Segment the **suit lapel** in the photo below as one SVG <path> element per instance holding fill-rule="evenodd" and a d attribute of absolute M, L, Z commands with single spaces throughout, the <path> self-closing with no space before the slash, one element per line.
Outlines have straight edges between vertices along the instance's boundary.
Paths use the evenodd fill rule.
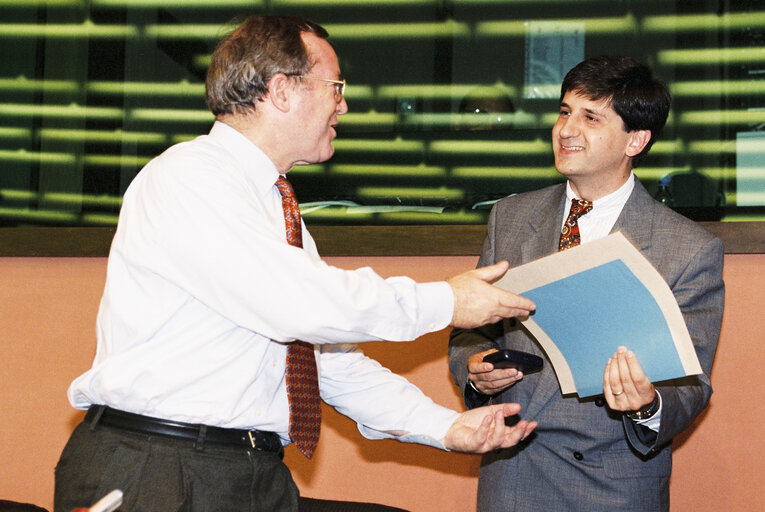
<path fill-rule="evenodd" d="M 541 211 L 535 210 L 528 215 L 531 234 L 521 243 L 521 263 L 527 263 L 556 251 L 563 217 L 563 210 L 566 200 L 564 185 L 552 189 L 550 198 L 539 203 L 554 205 L 552 208 L 548 208 Z"/>
<path fill-rule="evenodd" d="M 635 177 L 635 185 L 633 191 L 624 206 L 623 209 L 611 231 L 613 233 L 620 231 L 642 252 L 647 251 L 651 245 L 651 235 L 653 229 L 655 206 L 655 201 L 646 190 L 639 180 Z"/>

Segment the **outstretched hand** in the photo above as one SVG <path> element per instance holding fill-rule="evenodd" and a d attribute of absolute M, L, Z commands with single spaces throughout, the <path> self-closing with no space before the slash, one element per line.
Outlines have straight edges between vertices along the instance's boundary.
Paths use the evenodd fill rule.
<path fill-rule="evenodd" d="M 530 300 L 494 286 L 489 283 L 499 278 L 509 269 L 508 261 L 502 261 L 493 265 L 479 268 L 455 276 L 448 280 L 454 294 L 454 311 L 451 325 L 460 328 L 473 328 L 488 324 L 497 322 L 505 318 L 526 316 L 535 309 L 534 303 Z"/>
<path fill-rule="evenodd" d="M 517 414 L 521 408 L 520 404 L 506 403 L 472 409 L 461 414 L 449 429 L 442 442 L 447 449 L 467 453 L 485 453 L 496 449 L 512 447 L 528 436 L 536 426 L 538 422 L 522 420 L 512 427 L 505 426 L 505 418 Z"/>

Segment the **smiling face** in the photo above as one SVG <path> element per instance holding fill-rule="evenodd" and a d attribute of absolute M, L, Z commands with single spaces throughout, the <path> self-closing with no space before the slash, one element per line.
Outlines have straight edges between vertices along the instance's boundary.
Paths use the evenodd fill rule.
<path fill-rule="evenodd" d="M 595 200 L 617 190 L 628 179 L 631 169 L 631 157 L 635 155 L 636 143 L 640 144 L 645 133 L 640 131 L 626 132 L 621 118 L 610 105 L 608 100 L 593 100 L 569 90 L 562 99 L 558 118 L 552 130 L 552 142 L 556 170 L 567 177 L 575 191 L 582 199 Z"/>
<path fill-rule="evenodd" d="M 348 109 L 345 99 L 341 97 L 337 102 L 335 84 L 324 80 L 296 79 L 296 85 L 300 99 L 295 109 L 299 119 L 292 143 L 296 146 L 296 157 L 295 164 L 307 164 L 327 161 L 334 153 L 332 142 L 336 135 L 335 128 L 338 122 L 338 116 L 346 113 Z M 340 71 L 337 57 L 329 42 L 311 33 L 304 32 L 301 37 L 306 47 L 309 59 L 313 64 L 306 76 L 323 79 L 340 80 Z"/>

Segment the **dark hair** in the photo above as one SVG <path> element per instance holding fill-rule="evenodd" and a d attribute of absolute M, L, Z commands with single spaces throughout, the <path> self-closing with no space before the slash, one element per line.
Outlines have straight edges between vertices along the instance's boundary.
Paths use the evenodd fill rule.
<path fill-rule="evenodd" d="M 650 130 L 651 134 L 650 140 L 642 152 L 632 158 L 632 167 L 637 167 L 648 152 L 666 123 L 671 101 L 670 93 L 666 85 L 654 77 L 650 67 L 632 58 L 623 56 L 598 56 L 583 61 L 569 71 L 563 81 L 561 88 L 561 101 L 567 92 L 574 92 L 593 100 L 608 100 L 612 109 L 622 118 L 626 132 L 638 130 Z"/>
<path fill-rule="evenodd" d="M 324 28 L 306 19 L 288 16 L 250 16 L 219 43 L 212 56 L 206 79 L 206 101 L 209 109 L 216 115 L 253 111 L 257 101 L 261 101 L 268 88 L 269 81 L 276 74 L 297 75 L 306 74 L 313 65 L 301 38 L 301 33 L 308 32 L 326 40 L 329 36 Z"/>

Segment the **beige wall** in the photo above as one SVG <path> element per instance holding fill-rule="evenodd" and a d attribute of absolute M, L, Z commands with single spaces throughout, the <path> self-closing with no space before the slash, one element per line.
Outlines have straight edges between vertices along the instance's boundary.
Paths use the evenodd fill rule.
<path fill-rule="evenodd" d="M 51 509 L 53 488 L 53 467 L 71 430 L 83 414 L 70 408 L 64 393 L 70 381 L 89 367 L 94 351 L 94 320 L 105 275 L 105 258 L 8 258 L 0 260 L 0 345 L 2 349 L 0 391 L 0 498 L 32 502 Z M 765 414 L 760 402 L 765 393 L 761 370 L 765 360 L 765 344 L 761 343 L 765 329 L 765 255 L 728 255 L 725 262 L 726 310 L 718 355 L 712 376 L 715 392 L 707 412 L 676 443 L 675 465 L 671 485 L 673 511 L 755 510 L 760 507 L 761 492 L 765 485 L 764 442 L 758 433 Z M 318 497 L 381 502 L 421 512 L 474 510 L 478 458 L 389 441 L 365 441 L 349 420 L 325 408 L 320 449 L 310 462 L 289 447 L 286 458 L 304 495 Z M 462 407 L 456 390 L 449 377 L 446 362 L 447 332 L 443 331 L 407 344 L 368 344 L 365 351 L 395 371 L 406 375 L 439 403 L 456 408 Z M 439 280 L 474 266 L 475 257 L 378 258 L 328 258 L 331 263 L 346 269 L 368 264 L 385 276 L 404 274 L 423 280 Z"/>

